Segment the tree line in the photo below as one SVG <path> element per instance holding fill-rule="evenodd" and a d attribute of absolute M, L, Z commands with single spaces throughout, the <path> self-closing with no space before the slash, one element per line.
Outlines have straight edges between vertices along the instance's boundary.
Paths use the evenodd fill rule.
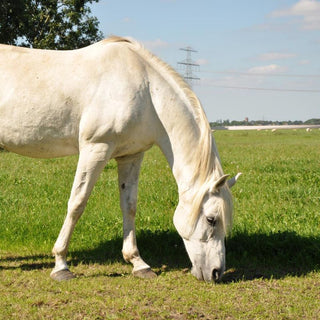
<path fill-rule="evenodd" d="M 260 125 L 258 126 L 265 125 L 316 125 L 320 125 L 320 119 L 314 118 L 306 121 L 302 121 L 298 120 L 294 121 L 274 121 L 256 120 L 246 121 L 248 120 L 239 121 L 235 120 L 229 121 L 231 120 L 219 120 L 215 122 L 210 122 L 210 126 L 213 127 L 237 126 L 251 126 Z"/>

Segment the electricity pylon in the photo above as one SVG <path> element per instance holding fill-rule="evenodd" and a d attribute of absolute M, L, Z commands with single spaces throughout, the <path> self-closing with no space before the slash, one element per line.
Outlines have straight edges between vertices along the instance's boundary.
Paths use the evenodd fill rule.
<path fill-rule="evenodd" d="M 200 80 L 200 78 L 194 76 L 193 71 L 196 67 L 198 70 L 200 66 L 191 59 L 191 53 L 193 52 L 197 52 L 197 51 L 188 46 L 189 47 L 181 48 L 179 49 L 186 52 L 186 59 L 182 61 L 178 62 L 178 65 L 181 65 L 184 71 L 184 72 L 183 76 L 187 83 L 192 87 L 193 84 L 195 80 Z"/>

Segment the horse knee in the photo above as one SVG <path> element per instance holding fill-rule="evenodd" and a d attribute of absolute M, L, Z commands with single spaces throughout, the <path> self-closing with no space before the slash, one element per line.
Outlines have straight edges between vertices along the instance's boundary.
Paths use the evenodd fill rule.
<path fill-rule="evenodd" d="M 83 195 L 79 195 L 76 199 L 70 200 L 68 204 L 68 213 L 70 214 L 70 218 L 77 219 L 83 212 L 85 208 L 87 200 L 85 196 Z"/>

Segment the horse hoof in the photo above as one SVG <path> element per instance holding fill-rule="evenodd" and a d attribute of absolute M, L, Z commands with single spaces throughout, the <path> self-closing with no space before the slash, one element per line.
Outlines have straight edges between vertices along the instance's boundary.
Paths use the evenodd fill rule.
<path fill-rule="evenodd" d="M 143 269 L 135 271 L 133 271 L 133 275 L 136 277 L 144 279 L 150 279 L 155 278 L 157 277 L 156 273 L 155 273 L 150 269 L 152 268 L 146 268 L 148 269 Z"/>
<path fill-rule="evenodd" d="M 63 270 L 61 270 L 50 274 L 52 275 L 50 275 L 51 279 L 52 279 L 56 281 L 66 281 L 77 277 L 72 273 L 72 272 L 67 269 Z"/>

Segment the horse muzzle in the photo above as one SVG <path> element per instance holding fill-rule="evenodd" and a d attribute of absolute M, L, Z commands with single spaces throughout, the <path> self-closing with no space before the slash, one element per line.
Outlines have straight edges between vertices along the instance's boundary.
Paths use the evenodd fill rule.
<path fill-rule="evenodd" d="M 201 281 L 212 282 L 218 282 L 222 279 L 224 272 L 224 270 L 222 269 L 215 268 L 210 271 L 208 270 L 207 272 L 202 270 L 201 268 L 196 268 L 198 267 L 193 266 L 191 272 L 191 274 Z"/>

